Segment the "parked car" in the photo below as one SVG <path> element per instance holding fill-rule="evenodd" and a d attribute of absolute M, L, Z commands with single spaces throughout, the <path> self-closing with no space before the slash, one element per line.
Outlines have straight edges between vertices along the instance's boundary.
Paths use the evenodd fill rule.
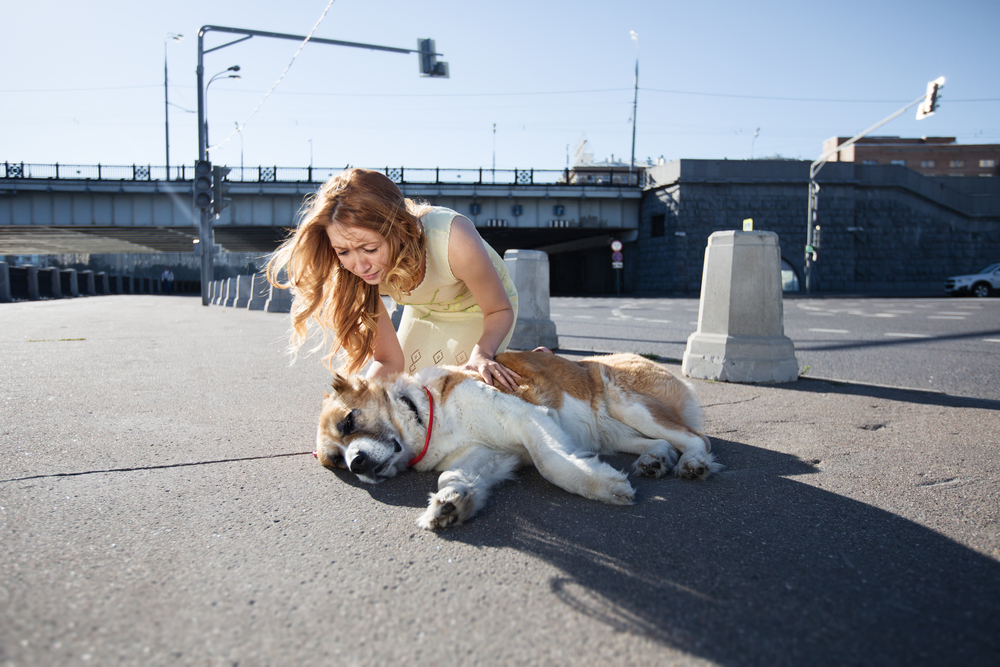
<path fill-rule="evenodd" d="M 970 294 L 976 297 L 988 297 L 993 290 L 1000 291 L 1000 262 L 989 266 L 975 274 L 956 276 L 947 278 L 944 286 L 946 293 L 953 296 Z"/>

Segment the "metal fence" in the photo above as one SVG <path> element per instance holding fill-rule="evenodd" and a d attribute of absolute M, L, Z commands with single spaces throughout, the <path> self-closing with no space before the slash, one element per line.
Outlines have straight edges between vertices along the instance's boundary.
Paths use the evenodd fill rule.
<path fill-rule="evenodd" d="M 631 172 L 590 167 L 558 170 L 547 169 L 427 168 L 383 167 L 377 168 L 398 184 L 435 184 L 514 185 L 525 186 L 538 185 L 638 187 L 645 184 L 645 172 L 641 170 Z M 4 162 L 0 167 L 0 179 L 54 179 L 112 181 L 190 181 L 193 177 L 193 165 L 178 165 L 170 168 L 148 165 L 73 165 L 15 163 Z M 255 167 L 232 167 L 226 180 L 239 183 L 321 183 L 342 172 L 342 168 L 259 166 Z"/>

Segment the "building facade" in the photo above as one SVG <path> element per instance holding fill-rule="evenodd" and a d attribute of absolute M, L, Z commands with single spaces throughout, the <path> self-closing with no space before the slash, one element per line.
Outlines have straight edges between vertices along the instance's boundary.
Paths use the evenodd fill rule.
<path fill-rule="evenodd" d="M 1000 260 L 1000 179 L 925 177 L 899 165 L 827 164 L 817 178 L 821 187 L 818 212 L 821 235 L 816 268 L 819 292 L 874 294 L 941 294 L 946 276 L 973 272 Z M 652 181 L 642 201 L 638 240 L 625 246 L 626 290 L 640 295 L 699 294 L 707 237 L 717 230 L 742 230 L 745 218 L 753 218 L 753 229 L 778 233 L 783 269 L 803 285 L 809 161 L 771 161 L 681 160 L 649 169 Z"/>
<path fill-rule="evenodd" d="M 954 137 L 903 138 L 895 136 L 874 136 L 863 138 L 851 146 L 839 151 L 830 158 L 830 162 L 850 162 L 867 165 L 894 165 L 903 166 L 925 176 L 978 176 L 991 177 L 1000 174 L 1000 144 L 975 145 L 971 144 L 957 144 Z M 849 137 L 832 137 L 823 143 L 822 151 L 823 155 L 849 140 Z"/>

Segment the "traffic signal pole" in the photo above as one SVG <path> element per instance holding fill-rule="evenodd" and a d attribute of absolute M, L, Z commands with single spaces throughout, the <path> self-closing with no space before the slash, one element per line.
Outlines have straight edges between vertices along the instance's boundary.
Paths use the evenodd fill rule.
<path fill-rule="evenodd" d="M 917 120 L 933 115 L 939 104 L 940 91 L 946 81 L 944 76 L 928 83 L 926 93 L 879 122 L 822 155 L 810 165 L 806 244 L 805 249 L 805 285 L 807 293 L 811 293 L 816 286 L 815 265 L 817 261 L 820 244 L 820 233 L 821 227 L 818 223 L 818 204 L 820 187 L 816 181 L 817 174 L 832 156 L 851 146 L 862 138 L 901 115 L 918 103 L 922 103 L 916 115 Z"/>
<path fill-rule="evenodd" d="M 198 31 L 197 60 L 198 145 L 197 160 L 209 160 L 205 119 L 205 92 L 203 59 L 205 54 L 248 40 L 255 36 L 300 41 L 306 40 L 317 43 L 405 54 L 418 53 L 420 57 L 420 69 L 422 76 L 448 78 L 448 65 L 444 62 L 437 62 L 436 58 L 442 54 L 434 52 L 434 41 L 427 39 L 418 39 L 418 49 L 408 49 L 272 32 L 220 26 L 206 25 Z M 213 205 L 206 208 L 194 207 L 200 213 L 199 224 L 199 249 L 201 253 L 201 292 L 203 305 L 209 305 L 209 286 L 213 278 L 215 250 L 213 220 L 226 204 L 221 201 L 218 206 Z M 209 49 L 204 49 L 204 36 L 211 31 L 244 35 L 238 39 Z M 225 174 L 220 174 L 220 188 Z"/>

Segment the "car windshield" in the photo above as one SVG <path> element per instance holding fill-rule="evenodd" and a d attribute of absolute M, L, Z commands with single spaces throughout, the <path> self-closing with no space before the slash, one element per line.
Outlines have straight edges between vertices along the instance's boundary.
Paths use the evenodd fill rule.
<path fill-rule="evenodd" d="M 988 266 L 979 272 L 981 274 L 991 273 L 996 270 L 1000 268 L 1000 263 L 999 263 Z"/>

